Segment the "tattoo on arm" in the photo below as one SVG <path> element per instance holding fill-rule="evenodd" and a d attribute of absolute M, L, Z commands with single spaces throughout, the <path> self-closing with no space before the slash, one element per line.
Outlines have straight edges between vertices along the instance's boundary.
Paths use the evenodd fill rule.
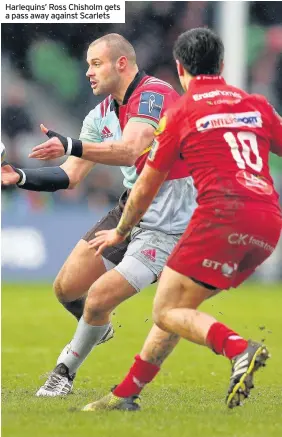
<path fill-rule="evenodd" d="M 133 201 L 129 199 L 127 203 L 124 211 L 117 228 L 117 232 L 122 236 L 125 236 L 132 230 L 133 226 L 139 222 L 146 210 L 147 209 L 136 209 Z"/>
<path fill-rule="evenodd" d="M 129 233 L 136 224 L 139 223 L 142 217 L 145 213 L 156 195 L 166 176 L 166 173 L 162 173 L 145 166 L 140 176 L 134 185 L 134 186 L 127 201 L 121 218 L 116 230 L 123 237 L 129 234 Z"/>

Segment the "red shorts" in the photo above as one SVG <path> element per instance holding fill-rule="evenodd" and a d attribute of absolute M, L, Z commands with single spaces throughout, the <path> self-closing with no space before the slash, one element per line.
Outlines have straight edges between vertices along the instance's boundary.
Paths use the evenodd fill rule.
<path fill-rule="evenodd" d="M 214 212 L 207 211 L 197 208 L 185 232 L 167 261 L 167 266 L 182 274 L 220 289 L 227 289 L 231 287 L 236 287 L 248 278 L 260 264 L 270 256 L 278 242 L 281 233 L 282 219 L 276 214 L 267 211 L 241 210 L 234 212 L 222 212 L 216 216 Z"/>

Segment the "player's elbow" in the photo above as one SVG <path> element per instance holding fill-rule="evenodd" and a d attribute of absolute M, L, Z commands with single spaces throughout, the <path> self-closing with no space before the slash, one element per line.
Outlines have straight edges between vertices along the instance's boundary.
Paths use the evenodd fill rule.
<path fill-rule="evenodd" d="M 131 167 L 132 165 L 133 167 L 135 163 L 138 157 L 139 156 L 137 156 L 134 154 L 129 156 L 126 159 L 126 164 L 124 165 Z"/>
<path fill-rule="evenodd" d="M 126 152 L 124 160 L 125 162 L 124 166 L 125 165 L 130 167 L 134 165 L 138 157 L 138 153 L 136 151 L 135 145 L 131 143 L 127 143 L 126 146 Z"/>
<path fill-rule="evenodd" d="M 80 182 L 80 178 L 73 172 L 67 171 L 64 169 L 64 170 L 67 175 L 69 179 L 69 184 L 67 189 L 70 190 L 71 190 L 77 187 L 77 186 Z"/>

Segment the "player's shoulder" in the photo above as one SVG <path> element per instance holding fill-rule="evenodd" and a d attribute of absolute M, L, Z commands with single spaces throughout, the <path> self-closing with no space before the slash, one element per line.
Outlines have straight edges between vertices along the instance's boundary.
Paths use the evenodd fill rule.
<path fill-rule="evenodd" d="M 270 105 L 266 97 L 260 94 L 254 93 L 246 93 L 245 98 L 250 100 L 257 104 L 265 106 L 264 105 L 270 106 L 268 105 Z"/>
<path fill-rule="evenodd" d="M 146 76 L 142 81 L 136 91 L 140 93 L 143 92 L 158 92 L 164 94 L 174 94 L 178 97 L 178 94 L 174 89 L 172 85 L 165 81 L 156 77 L 152 76 Z"/>
<path fill-rule="evenodd" d="M 276 111 L 275 110 L 271 104 L 265 96 L 260 94 L 248 94 L 249 98 L 257 108 L 260 112 L 266 114 L 271 117 L 272 117 L 274 112 L 274 115 Z"/>
<path fill-rule="evenodd" d="M 100 119 L 100 120 L 106 117 L 111 107 L 111 102 L 112 104 L 113 99 L 111 95 L 108 95 L 103 101 L 99 103 L 91 110 L 89 112 L 86 117 L 86 118 L 91 119 Z"/>
<path fill-rule="evenodd" d="M 189 107 L 188 98 L 188 97 L 185 92 L 185 94 L 183 95 L 178 97 L 178 99 L 171 103 L 164 113 L 164 117 L 165 121 L 163 121 L 163 124 L 166 128 L 174 130 L 177 126 L 183 122 L 183 118 L 186 118 L 187 107 Z"/>
<path fill-rule="evenodd" d="M 99 107 L 100 114 L 101 118 L 104 118 L 107 114 L 108 112 L 111 108 L 111 104 L 113 100 L 112 96 L 110 95 L 109 95 L 98 105 Z"/>
<path fill-rule="evenodd" d="M 177 100 L 172 103 L 166 112 L 166 113 L 170 115 L 170 117 L 177 117 L 178 113 L 181 116 L 182 113 L 187 112 L 187 108 L 191 108 L 192 100 L 190 94 L 186 92 L 180 96 Z"/>

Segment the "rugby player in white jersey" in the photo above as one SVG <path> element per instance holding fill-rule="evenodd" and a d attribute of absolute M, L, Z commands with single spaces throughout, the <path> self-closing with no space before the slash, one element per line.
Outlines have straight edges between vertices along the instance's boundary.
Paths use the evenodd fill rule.
<path fill-rule="evenodd" d="M 17 184 L 19 188 L 40 191 L 55 191 L 59 189 L 72 189 L 85 177 L 95 163 L 120 166 L 124 176 L 125 191 L 120 198 L 119 204 L 92 228 L 77 244 L 61 269 L 54 283 L 54 290 L 58 299 L 78 320 L 77 329 L 71 342 L 64 348 L 57 361 L 57 365 L 44 384 L 37 392 L 37 396 L 61 396 L 71 393 L 74 378 L 79 367 L 94 347 L 114 336 L 109 316 L 116 306 L 157 280 L 171 251 L 187 226 L 187 216 L 191 216 L 195 207 L 195 191 L 192 180 L 181 160 L 177 162 L 148 211 L 126 242 L 106 251 L 99 257 L 95 256 L 95 250 L 90 248 L 88 243 L 97 231 L 114 228 L 118 223 L 129 192 L 144 166 L 159 121 L 167 107 L 179 97 L 170 85 L 138 70 L 135 52 L 131 44 L 118 34 L 109 34 L 91 43 L 87 53 L 88 70 L 86 74 L 95 95 L 106 94 L 107 98 L 86 116 L 82 128 L 79 141 L 64 137 L 41 126 L 42 131 L 49 136 L 49 140 L 33 149 L 30 158 L 50 159 L 65 155 L 72 155 L 61 166 L 36 169 L 16 169 L 5 162 L 2 168 L 2 184 Z M 154 377 L 163 361 L 178 341 L 178 336 L 166 333 L 154 326 L 137 360 L 148 369 L 148 373 Z M 131 409 L 131 399 L 126 399 L 120 408 Z"/>

